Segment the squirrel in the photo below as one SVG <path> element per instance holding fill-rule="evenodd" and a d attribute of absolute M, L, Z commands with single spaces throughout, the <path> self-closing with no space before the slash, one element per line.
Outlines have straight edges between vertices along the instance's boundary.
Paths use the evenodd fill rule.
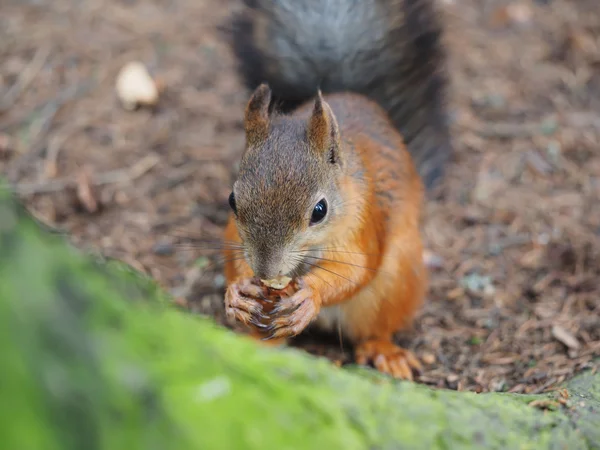
<path fill-rule="evenodd" d="M 377 370 L 397 378 L 410 380 L 423 367 L 414 354 L 394 343 L 395 333 L 411 324 L 426 295 L 428 283 L 420 229 L 422 204 L 428 191 L 438 184 L 452 152 L 445 110 L 446 79 L 444 72 L 445 55 L 441 40 L 441 26 L 432 0 L 244 0 L 244 8 L 231 20 L 231 44 L 244 83 L 252 92 L 244 113 L 245 147 L 229 200 L 231 211 L 224 233 L 225 310 L 229 318 L 246 326 L 251 336 L 280 345 L 312 325 L 327 330 L 338 330 L 353 343 L 356 364 L 374 366 Z M 267 298 L 261 281 L 283 276 L 294 280 L 295 291 L 273 303 Z"/>

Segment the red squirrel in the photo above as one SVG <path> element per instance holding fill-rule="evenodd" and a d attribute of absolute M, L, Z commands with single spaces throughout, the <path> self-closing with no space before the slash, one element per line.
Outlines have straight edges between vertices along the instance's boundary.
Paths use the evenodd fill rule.
<path fill-rule="evenodd" d="M 246 145 L 229 200 L 231 212 L 225 235 L 226 280 L 225 305 L 227 316 L 247 326 L 251 336 L 280 343 L 303 332 L 310 325 L 339 331 L 354 344 L 356 363 L 370 364 L 393 377 L 412 380 L 414 370 L 419 371 L 422 365 L 411 352 L 394 344 L 393 335 L 410 324 L 425 298 L 428 282 L 420 230 L 421 210 L 427 189 L 437 185 L 452 151 L 444 106 L 446 80 L 442 69 L 446 58 L 440 41 L 441 29 L 432 0 L 246 0 L 245 8 L 233 18 L 233 46 L 245 84 L 254 91 L 246 106 L 244 122 Z M 280 277 L 293 280 L 293 289 L 281 290 L 275 302 L 269 299 L 263 281 Z"/>

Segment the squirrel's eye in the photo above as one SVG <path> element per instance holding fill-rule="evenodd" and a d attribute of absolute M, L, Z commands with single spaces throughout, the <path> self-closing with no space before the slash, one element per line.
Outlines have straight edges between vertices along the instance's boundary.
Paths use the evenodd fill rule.
<path fill-rule="evenodd" d="M 229 202 L 229 204 L 234 213 L 238 212 L 237 211 L 236 206 L 235 197 L 233 192 L 231 192 L 231 193 L 228 200 Z"/>
<path fill-rule="evenodd" d="M 327 211 L 327 203 L 325 199 L 321 199 L 315 206 L 312 213 L 310 221 L 310 225 L 315 225 L 319 223 L 326 217 Z"/>

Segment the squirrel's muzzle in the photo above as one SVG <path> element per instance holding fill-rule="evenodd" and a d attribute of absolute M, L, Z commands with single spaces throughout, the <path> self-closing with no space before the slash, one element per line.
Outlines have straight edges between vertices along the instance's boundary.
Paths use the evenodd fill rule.
<path fill-rule="evenodd" d="M 255 275 L 256 276 L 262 279 L 272 279 L 285 274 L 281 265 L 281 264 L 271 258 L 267 258 L 257 257 L 255 262 L 252 263 L 251 266 Z"/>
<path fill-rule="evenodd" d="M 293 264 L 293 260 L 285 250 L 274 248 L 269 248 L 271 249 L 249 250 L 250 258 L 250 265 L 255 275 L 256 276 L 262 279 L 270 279 L 282 276 L 287 276 L 295 269 L 297 264 Z"/>

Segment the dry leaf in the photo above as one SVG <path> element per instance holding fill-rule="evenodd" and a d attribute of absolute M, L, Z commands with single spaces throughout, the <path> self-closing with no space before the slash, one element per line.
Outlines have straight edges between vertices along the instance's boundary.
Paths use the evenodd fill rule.
<path fill-rule="evenodd" d="M 457 382 L 460 378 L 458 375 L 450 373 L 446 378 L 447 382 L 452 384 L 453 383 Z"/>
<path fill-rule="evenodd" d="M 438 269 L 443 268 L 444 264 L 443 258 L 439 255 L 428 250 L 424 250 L 423 255 L 424 264 L 430 269 Z"/>
<path fill-rule="evenodd" d="M 12 145 L 11 139 L 9 135 L 2 133 L 0 133 L 0 159 L 6 158 L 8 155 L 11 149 Z"/>
<path fill-rule="evenodd" d="M 542 261 L 544 254 L 544 248 L 535 248 L 522 255 L 519 262 L 522 267 L 530 269 L 534 269 L 539 267 Z"/>
<path fill-rule="evenodd" d="M 76 182 L 77 188 L 76 192 L 78 200 L 81 204 L 89 213 L 93 213 L 98 211 L 98 203 L 95 197 L 91 183 L 89 172 L 87 169 L 83 169 L 78 173 Z"/>
<path fill-rule="evenodd" d="M 570 393 L 569 393 L 568 389 L 564 388 L 560 390 L 559 393 L 562 398 L 567 399 L 570 397 Z"/>
<path fill-rule="evenodd" d="M 575 31 L 569 36 L 570 44 L 573 49 L 582 53 L 586 56 L 593 57 L 597 54 L 599 50 L 597 44 L 596 46 L 596 41 L 592 35 L 579 31 Z"/>
<path fill-rule="evenodd" d="M 530 23 L 533 15 L 531 7 L 525 3 L 515 2 L 499 8 L 494 11 L 490 18 L 490 25 L 495 28 L 503 28 L 509 26 L 510 24 L 525 25 Z"/>
<path fill-rule="evenodd" d="M 457 287 L 447 292 L 446 295 L 449 300 L 455 300 L 465 295 L 465 290 L 461 287 Z"/>
<path fill-rule="evenodd" d="M 534 400 L 528 404 L 529 406 L 545 410 L 553 410 L 557 409 L 560 405 L 559 403 L 553 400 L 547 399 L 542 399 L 538 400 Z"/>
<path fill-rule="evenodd" d="M 55 178 L 58 174 L 58 166 L 56 161 L 52 160 L 53 161 L 48 161 L 45 167 L 45 173 L 47 178 Z"/>
<path fill-rule="evenodd" d="M 527 24 L 531 21 L 533 14 L 531 7 L 527 4 L 518 2 L 519 3 L 513 3 L 507 6 L 507 14 L 509 18 L 513 23 L 522 24 Z"/>
<path fill-rule="evenodd" d="M 530 170 L 539 175 L 544 176 L 548 175 L 552 171 L 552 167 L 548 161 L 537 151 L 528 151 L 525 155 L 527 164 Z"/>
<path fill-rule="evenodd" d="M 173 301 L 176 306 L 184 308 L 188 308 L 189 306 L 187 299 L 183 297 L 175 297 Z"/>

